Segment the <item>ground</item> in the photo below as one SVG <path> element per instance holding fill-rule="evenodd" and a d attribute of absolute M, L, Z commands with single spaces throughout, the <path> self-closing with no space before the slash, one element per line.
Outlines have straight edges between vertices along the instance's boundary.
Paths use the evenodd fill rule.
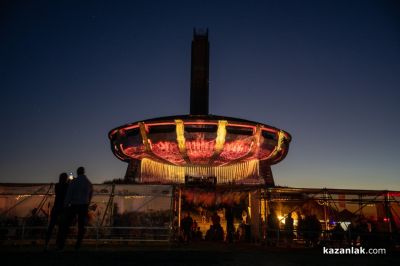
<path fill-rule="evenodd" d="M 141 243 L 133 245 L 121 244 L 117 246 L 108 244 L 103 246 L 84 246 L 80 251 L 76 251 L 69 246 L 62 252 L 55 251 L 54 249 L 44 252 L 43 247 L 30 245 L 16 246 L 4 246 L 0 247 L 1 265 L 52 265 L 63 266 L 82 265 L 86 266 L 93 265 L 99 266 L 104 265 L 112 266 L 127 265 L 167 265 L 188 265 L 193 266 L 200 265 L 204 266 L 213 265 L 235 265 L 239 266 L 246 265 L 322 265 L 326 266 L 333 265 L 398 265 L 400 261 L 400 252 L 392 252 L 386 255 L 322 255 L 322 249 L 286 248 L 274 248 L 257 245 L 244 244 L 234 245 L 211 243 L 169 244 L 152 244 Z"/>

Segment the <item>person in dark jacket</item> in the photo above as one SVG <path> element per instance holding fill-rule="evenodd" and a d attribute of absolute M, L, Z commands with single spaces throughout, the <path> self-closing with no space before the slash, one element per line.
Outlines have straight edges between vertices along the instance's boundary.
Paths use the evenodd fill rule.
<path fill-rule="evenodd" d="M 63 214 L 64 208 L 64 202 L 65 198 L 68 188 L 68 175 L 65 173 L 61 173 L 59 177 L 59 181 L 55 186 L 55 198 L 53 206 L 50 215 L 50 219 L 48 227 L 45 238 L 45 249 L 47 249 L 53 230 L 56 225 L 60 226 L 61 215 Z"/>

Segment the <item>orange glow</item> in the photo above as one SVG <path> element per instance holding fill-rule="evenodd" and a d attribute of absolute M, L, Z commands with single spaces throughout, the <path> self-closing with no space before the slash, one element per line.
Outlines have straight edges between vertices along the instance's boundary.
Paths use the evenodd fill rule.
<path fill-rule="evenodd" d="M 185 119 L 177 119 L 172 121 L 154 122 L 140 122 L 136 124 L 130 124 L 126 126 L 112 131 L 111 136 L 115 145 L 124 144 L 123 146 L 113 147 L 114 151 L 118 158 L 122 160 L 150 158 L 154 160 L 175 165 L 201 165 L 220 166 L 231 165 L 255 159 L 262 160 L 267 160 L 272 164 L 278 162 L 286 155 L 285 150 L 287 147 L 285 140 L 290 140 L 290 135 L 283 131 L 260 124 L 239 123 L 234 120 L 232 124 L 227 120 L 209 120 L 185 121 Z M 175 135 L 170 132 L 166 132 L 165 139 L 160 139 L 160 134 L 147 133 L 153 128 L 166 125 L 175 127 Z M 199 128 L 199 132 L 196 131 L 196 127 L 192 127 L 190 131 L 185 131 L 185 127 L 192 125 L 209 125 L 216 126 L 216 130 L 204 132 Z M 252 129 L 252 135 L 243 134 L 239 131 L 228 131 L 227 127 L 231 128 L 246 129 Z M 262 132 L 274 133 L 276 137 L 269 139 L 263 136 Z M 138 128 L 140 129 L 137 133 L 131 134 L 127 131 Z"/>
<path fill-rule="evenodd" d="M 214 151 L 215 142 L 214 140 L 210 141 L 202 140 L 195 140 L 191 141 L 187 141 L 186 144 L 187 154 L 190 159 L 191 162 L 196 164 L 197 163 L 204 164 L 208 163 L 208 162 Z"/>

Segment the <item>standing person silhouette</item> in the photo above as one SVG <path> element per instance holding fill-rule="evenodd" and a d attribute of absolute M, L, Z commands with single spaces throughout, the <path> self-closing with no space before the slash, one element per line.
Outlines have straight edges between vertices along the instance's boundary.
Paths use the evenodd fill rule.
<path fill-rule="evenodd" d="M 64 208 L 64 202 L 66 195 L 68 187 L 68 175 L 65 173 L 61 173 L 59 176 L 59 181 L 55 186 L 55 198 L 53 206 L 51 211 L 49 224 L 48 227 L 46 234 L 45 241 L 45 250 L 49 249 L 48 248 L 49 243 L 53 230 L 56 224 L 58 224 L 60 231 L 60 225 L 61 215 L 63 214 Z"/>
<path fill-rule="evenodd" d="M 63 250 L 68 231 L 73 219 L 77 216 L 78 226 L 78 230 L 77 241 L 74 249 L 79 249 L 85 232 L 85 226 L 87 221 L 88 215 L 88 208 L 91 201 L 93 190 L 92 184 L 86 176 L 84 167 L 79 167 L 77 170 L 77 177 L 71 181 L 65 198 L 64 205 L 67 209 L 66 210 L 66 217 L 64 225 L 58 239 L 58 249 Z"/>
<path fill-rule="evenodd" d="M 285 220 L 284 230 L 284 234 L 286 241 L 287 246 L 290 247 L 291 247 L 292 243 L 293 243 L 294 233 L 293 234 L 294 228 L 294 220 L 292 217 L 292 211 L 291 213 L 290 211 Z"/>
<path fill-rule="evenodd" d="M 192 217 L 191 217 L 189 212 L 187 212 L 185 216 L 181 221 L 181 226 L 183 233 L 183 239 L 185 243 L 188 243 L 191 239 L 191 229 L 193 225 L 193 221 Z"/>

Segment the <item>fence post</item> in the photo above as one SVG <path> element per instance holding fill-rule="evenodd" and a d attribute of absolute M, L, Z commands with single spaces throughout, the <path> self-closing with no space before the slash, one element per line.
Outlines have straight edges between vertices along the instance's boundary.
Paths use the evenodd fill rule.
<path fill-rule="evenodd" d="M 386 221 L 388 224 L 388 230 L 391 235 L 392 232 L 392 227 L 391 225 L 392 221 L 391 208 L 389 198 L 389 192 L 387 191 L 385 191 L 384 196 L 384 203 L 385 213 Z"/>
<path fill-rule="evenodd" d="M 181 206 L 182 202 L 181 204 L 182 190 L 180 186 L 179 187 L 179 191 L 178 206 L 178 227 L 180 231 L 181 225 Z"/>
<path fill-rule="evenodd" d="M 277 247 L 279 245 L 280 241 L 280 230 L 278 226 L 277 233 Z"/>
<path fill-rule="evenodd" d="M 174 208 L 175 192 L 175 186 L 172 186 L 171 192 L 170 209 L 170 215 L 169 230 L 169 234 L 168 241 L 170 244 L 173 239 L 174 225 L 175 212 Z"/>
<path fill-rule="evenodd" d="M 25 219 L 23 219 L 22 225 L 21 240 L 24 240 L 25 226 Z"/>
<path fill-rule="evenodd" d="M 99 234 L 99 221 L 97 218 L 96 227 L 96 250 L 98 248 L 98 244 Z"/>

